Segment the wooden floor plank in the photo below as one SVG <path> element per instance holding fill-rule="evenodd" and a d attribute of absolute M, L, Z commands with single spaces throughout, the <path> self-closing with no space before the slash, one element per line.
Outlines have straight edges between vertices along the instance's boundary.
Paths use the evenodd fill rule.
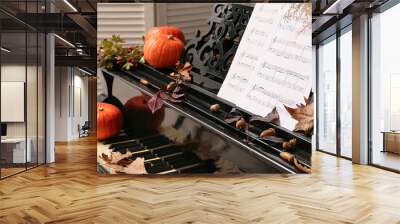
<path fill-rule="evenodd" d="M 40 167 L 0 181 L 0 223 L 158 223 L 336 223 L 400 223 L 400 175 L 368 166 L 355 165 L 348 161 L 318 152 L 313 153 L 313 173 L 309 175 L 249 175 L 222 177 L 205 176 L 193 177 L 139 177 L 119 175 L 115 176 L 101 176 L 96 173 L 96 140 L 91 137 L 66 144 L 60 142 L 56 147 L 56 163 Z"/>

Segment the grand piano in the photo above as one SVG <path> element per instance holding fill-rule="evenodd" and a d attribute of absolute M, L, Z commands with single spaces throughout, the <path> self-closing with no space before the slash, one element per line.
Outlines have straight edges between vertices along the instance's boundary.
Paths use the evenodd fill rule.
<path fill-rule="evenodd" d="M 122 131 L 119 136 L 98 142 L 98 173 L 117 173 L 111 168 L 106 166 L 101 158 L 102 153 L 119 152 L 124 153 L 128 152 L 132 154 L 128 159 L 144 158 L 144 166 L 148 174 L 200 174 L 280 173 L 292 174 L 305 172 L 280 156 L 282 152 L 287 151 L 296 158 L 296 162 L 307 169 L 311 168 L 311 137 L 301 133 L 288 130 L 274 123 L 261 121 L 250 122 L 247 130 L 239 129 L 224 120 L 233 108 L 246 118 L 254 116 L 249 112 L 237 107 L 231 103 L 216 96 L 223 82 L 236 51 L 253 9 L 252 7 L 236 4 L 216 3 L 213 8 L 208 23 L 210 28 L 206 33 L 197 32 L 194 38 L 187 43 L 182 59 L 186 61 L 190 61 L 193 66 L 192 72 L 193 82 L 184 84 L 185 90 L 185 98 L 183 102 L 177 103 L 165 101 L 164 105 L 165 115 L 160 128 L 152 132 L 132 133 L 128 130 Z M 158 70 L 146 64 L 140 64 L 138 68 L 131 71 L 115 69 L 111 70 L 101 69 L 101 79 L 107 87 L 109 94 L 123 102 L 127 99 L 142 94 L 150 96 L 154 95 L 164 86 L 174 80 L 169 74 L 171 70 Z M 296 139 L 296 146 L 289 150 L 284 148 L 281 144 L 259 138 L 260 133 L 269 128 L 275 129 L 277 137 L 285 139 Z M 217 112 L 210 111 L 210 105 L 219 104 L 222 108 Z"/>

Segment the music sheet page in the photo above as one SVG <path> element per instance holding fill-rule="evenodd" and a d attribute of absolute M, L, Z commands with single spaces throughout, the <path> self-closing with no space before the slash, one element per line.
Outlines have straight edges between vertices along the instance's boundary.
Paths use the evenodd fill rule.
<path fill-rule="evenodd" d="M 280 116 L 281 126 L 292 130 L 296 123 L 287 112 L 283 105 L 294 107 L 299 103 L 305 102 L 303 97 L 308 97 L 312 84 L 312 64 L 311 19 L 311 12 L 296 13 L 295 9 L 306 3 L 257 3 L 254 9 L 228 73 L 218 95 L 219 96 L 256 115 L 265 116 L 276 107 Z"/>

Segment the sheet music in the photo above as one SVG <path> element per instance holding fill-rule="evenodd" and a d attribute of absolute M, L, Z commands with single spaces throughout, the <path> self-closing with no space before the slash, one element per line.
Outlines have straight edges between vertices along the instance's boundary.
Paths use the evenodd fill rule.
<path fill-rule="evenodd" d="M 295 122 L 286 111 L 283 105 L 295 107 L 297 103 L 303 102 L 303 97 L 308 95 L 311 89 L 312 83 L 312 57 L 311 34 L 311 16 L 305 16 L 308 14 L 297 14 L 296 16 L 288 17 L 288 13 L 295 5 L 309 3 L 257 3 L 254 9 L 231 66 L 224 82 L 218 94 L 218 96 L 227 100 L 248 111 L 261 116 L 266 116 L 275 107 L 277 107 L 281 120 L 281 125 L 289 129 L 294 129 Z"/>

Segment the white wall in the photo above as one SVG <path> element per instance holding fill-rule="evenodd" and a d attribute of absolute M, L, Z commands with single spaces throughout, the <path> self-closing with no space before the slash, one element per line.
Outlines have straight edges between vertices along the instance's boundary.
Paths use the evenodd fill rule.
<path fill-rule="evenodd" d="M 25 65 L 11 64 L 6 64 L 1 66 L 1 81 L 11 81 L 26 82 L 25 77 L 26 73 L 26 69 Z M 7 137 L 25 137 L 25 122 L 7 122 Z M 27 98 L 28 96 L 27 102 L 32 102 L 36 100 L 36 89 L 28 88 Z M 28 121 L 30 121 L 34 118 L 36 122 L 36 113 L 32 114 L 28 113 Z M 32 66 L 28 66 L 27 69 L 29 75 L 34 69 L 36 75 L 36 68 Z M 31 84 L 31 79 L 29 84 L 36 85 L 36 82 Z M 7 108 L 1 108 L 1 110 L 7 110 Z M 36 108 L 36 103 L 32 105 Z M 28 127 L 32 127 L 29 124 Z"/>
<path fill-rule="evenodd" d="M 184 33 L 186 38 L 189 39 L 193 38 L 197 30 L 204 32 L 208 29 L 207 21 L 210 15 L 211 15 L 213 3 L 99 3 L 97 6 L 97 19 L 98 43 L 105 38 L 109 38 L 114 34 L 118 34 L 125 40 L 127 45 L 138 44 L 143 44 L 142 38 L 146 31 L 154 26 L 169 25 L 174 25 L 180 27 Z"/>
<path fill-rule="evenodd" d="M 110 38 L 113 34 L 120 35 L 125 40 L 127 45 L 138 44 L 143 44 L 142 38 L 144 34 L 150 27 L 154 26 L 154 3 L 97 3 L 97 31 L 98 43 L 105 38 Z"/>
<path fill-rule="evenodd" d="M 88 121 L 88 77 L 86 76 L 76 68 L 68 67 L 56 67 L 56 73 L 55 110 L 55 141 L 70 141 L 79 137 L 78 129 L 78 125 L 83 125 L 85 121 Z M 81 106 L 82 112 L 80 114 L 79 104 Z"/>

